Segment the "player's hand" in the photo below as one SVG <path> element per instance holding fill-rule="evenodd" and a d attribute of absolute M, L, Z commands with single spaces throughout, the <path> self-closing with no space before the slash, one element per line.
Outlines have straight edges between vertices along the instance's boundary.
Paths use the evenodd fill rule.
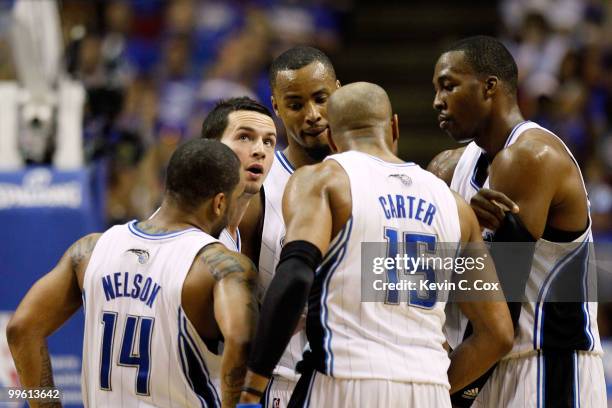
<path fill-rule="evenodd" d="M 485 188 L 481 188 L 475 196 L 472 197 L 470 204 L 476 215 L 481 226 L 494 231 L 500 226 L 505 216 L 505 212 L 519 213 L 519 206 L 511 200 L 504 194 L 498 191 Z"/>

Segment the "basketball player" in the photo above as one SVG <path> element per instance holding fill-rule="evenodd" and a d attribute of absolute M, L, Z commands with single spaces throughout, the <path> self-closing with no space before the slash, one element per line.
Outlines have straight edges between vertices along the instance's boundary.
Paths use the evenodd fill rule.
<path fill-rule="evenodd" d="M 557 278 L 568 272 L 579 289 L 587 271 L 586 267 L 575 268 L 576 264 L 587 259 L 592 239 L 588 200 L 581 172 L 570 151 L 557 136 L 533 122 L 524 120 L 517 104 L 517 67 L 511 55 L 501 43 L 494 38 L 479 36 L 465 39 L 449 47 L 439 58 L 436 64 L 433 79 L 436 94 L 433 105 L 438 112 L 439 127 L 459 142 L 470 142 L 465 148 L 441 153 L 430 164 L 429 169 L 450 184 L 451 188 L 471 202 L 485 234 L 491 236 L 494 242 L 535 242 L 534 252 L 526 257 L 524 271 L 516 270 L 513 279 L 525 281 L 527 303 L 518 303 L 518 313 L 514 313 L 516 332 L 513 349 L 497 366 L 476 399 L 474 406 L 529 407 L 606 407 L 605 387 L 601 357 L 602 352 L 597 325 L 597 304 L 585 302 L 563 303 L 546 302 Z M 448 317 L 448 339 L 451 347 L 461 342 L 466 322 Z M 467 407 L 482 385 L 476 385 L 468 395 L 459 395 L 452 401 Z M 517 205 L 513 212 L 505 212 L 496 203 L 505 196 Z"/>
<path fill-rule="evenodd" d="M 258 102 L 248 97 L 238 97 L 219 102 L 207 116 L 202 124 L 201 137 L 207 139 L 213 139 L 218 140 L 230 147 L 239 158 L 241 162 L 241 168 L 244 172 L 246 181 L 244 193 L 238 200 L 236 213 L 221 234 L 220 241 L 230 249 L 247 254 L 251 256 L 255 249 L 251 248 L 242 248 L 240 232 L 238 227 L 252 199 L 259 204 L 260 197 L 259 192 L 270 170 L 274 158 L 276 142 L 276 128 L 270 112 L 267 108 Z M 254 244 L 253 239 L 246 242 Z"/>
<path fill-rule="evenodd" d="M 259 291 L 263 293 L 271 280 L 278 262 L 285 233 L 285 228 L 282 213 L 282 196 L 288 180 L 295 170 L 305 165 L 320 162 L 330 151 L 328 144 L 327 99 L 340 86 L 331 62 L 325 54 L 318 49 L 302 46 L 298 46 L 290 49 L 279 56 L 272 62 L 269 73 L 269 78 L 272 91 L 272 104 L 275 112 L 282 121 L 286 130 L 288 146 L 284 151 L 277 150 L 270 172 L 264 183 L 263 200 L 253 199 L 240 225 L 244 245 L 243 252 L 259 265 L 260 287 Z M 295 368 L 301 358 L 307 340 L 303 330 L 298 330 L 281 358 L 270 386 L 261 402 L 265 408 L 281 408 L 286 407 L 298 378 Z M 249 248 L 256 248 L 255 253 L 249 253 Z"/>
<path fill-rule="evenodd" d="M 283 210 L 287 224 L 287 236 L 276 272 L 264 299 L 241 402 L 253 401 L 264 388 L 310 293 L 306 329 L 311 351 L 305 354 L 304 365 L 311 368 L 309 373 L 304 372 L 291 399 L 290 406 L 332 407 L 450 407 L 449 388 L 458 389 L 483 373 L 511 347 L 512 327 L 506 303 L 486 301 L 460 304 L 475 326 L 474 332 L 449 358 L 443 347 L 444 302 L 437 302 L 434 294 L 410 297 L 408 303 L 361 302 L 361 243 L 386 241 L 396 247 L 399 233 L 405 242 L 424 242 L 430 248 L 441 242 L 482 242 L 476 218 L 466 202 L 454 195 L 443 182 L 414 164 L 403 162 L 392 153 L 392 144 L 399 134 L 386 91 L 375 84 L 357 83 L 341 87 L 329 100 L 330 142 L 340 154 L 330 156 L 324 162 L 298 170 L 289 181 L 284 195 Z M 495 270 L 485 256 L 486 264 L 482 273 L 488 281 L 496 281 Z M 480 255 L 487 252 L 481 244 Z"/>
<path fill-rule="evenodd" d="M 82 385 L 84 405 L 89 407 L 176 406 L 235 407 L 244 378 L 246 355 L 257 313 L 257 306 L 253 291 L 257 275 L 254 266 L 245 256 L 228 250 L 216 239 L 235 210 L 237 198 L 244 192 L 244 181 L 239 171 L 240 161 L 229 148 L 218 142 L 198 139 L 182 144 L 171 157 L 168 167 L 165 195 L 160 209 L 151 219 L 113 227 L 104 233 L 87 235 L 71 246 L 53 270 L 38 281 L 26 295 L 9 323 L 6 334 L 23 387 L 45 387 L 54 386 L 46 339 L 83 305 L 85 313 L 85 336 L 83 352 Z M 206 340 L 217 340 L 222 335 L 225 341 L 222 368 L 221 400 L 211 383 L 201 355 Z"/>

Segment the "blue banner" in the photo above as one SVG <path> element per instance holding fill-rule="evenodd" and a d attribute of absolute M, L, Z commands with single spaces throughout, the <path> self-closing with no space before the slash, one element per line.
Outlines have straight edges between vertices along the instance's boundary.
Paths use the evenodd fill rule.
<path fill-rule="evenodd" d="M 97 168 L 66 172 L 57 171 L 44 167 L 37 167 L 18 172 L 0 173 L 0 223 L 3 232 L 0 238 L 0 344 L 0 388 L 18 386 L 18 380 L 7 345 L 5 332 L 6 324 L 22 298 L 35 281 L 52 269 L 72 243 L 88 233 L 102 231 L 102 208 L 103 174 Z M 80 311 L 56 332 L 48 341 L 54 373 L 55 385 L 62 390 L 64 406 L 82 407 L 80 378 L 84 314 Z"/>

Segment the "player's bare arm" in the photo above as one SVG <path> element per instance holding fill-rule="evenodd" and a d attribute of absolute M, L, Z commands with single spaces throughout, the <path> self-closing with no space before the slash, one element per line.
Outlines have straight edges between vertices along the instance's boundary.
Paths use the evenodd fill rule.
<path fill-rule="evenodd" d="M 54 387 L 51 364 L 46 339 L 76 312 L 81 306 L 81 290 L 84 273 L 87 265 L 100 234 L 91 234 L 80 239 L 71 246 L 52 270 L 36 282 L 21 302 L 7 327 L 7 337 L 10 349 L 23 387 Z M 32 407 L 42 406 L 40 402 L 30 401 Z M 51 406 L 49 402 L 43 406 Z"/>
<path fill-rule="evenodd" d="M 224 348 L 221 365 L 221 391 L 223 407 L 234 407 L 238 401 L 246 370 L 246 363 L 249 347 L 254 333 L 258 315 L 258 307 L 255 291 L 257 279 L 257 270 L 251 261 L 244 255 L 231 251 L 219 244 L 214 244 L 205 247 L 198 256 L 194 266 L 203 270 L 214 279 L 213 295 L 214 305 L 214 318 L 224 339 Z"/>
<path fill-rule="evenodd" d="M 461 148 L 445 150 L 435 156 L 427 166 L 426 170 L 432 173 L 445 182 L 449 186 L 450 186 L 454 172 L 459 160 L 465 149 L 465 147 L 461 147 Z"/>
<path fill-rule="evenodd" d="M 295 172 L 288 182 L 283 199 L 283 213 L 287 227 L 286 242 L 277 270 L 264 299 L 254 347 L 250 361 L 245 387 L 253 392 L 242 392 L 241 402 L 259 402 L 258 393 L 263 392 L 273 369 L 287 345 L 297 325 L 314 278 L 314 262 L 308 265 L 308 259 L 315 259 L 308 251 L 319 251 L 319 257 L 327 251 L 333 235 L 339 231 L 349 218 L 351 207 L 348 179 L 340 166 L 332 161 L 327 161 L 316 165 L 302 167 Z M 271 329 L 281 327 L 287 328 L 282 334 Z M 299 270 L 291 270 L 294 263 Z M 313 220 L 316 220 L 316 228 L 313 228 Z"/>
<path fill-rule="evenodd" d="M 497 294 L 482 292 L 475 301 L 463 301 L 459 303 L 460 309 L 472 323 L 473 333 L 450 354 L 451 363 L 448 373 L 452 393 L 466 386 L 483 374 L 511 349 L 514 333 L 509 311 L 502 294 Z M 484 260 L 485 268 L 481 271 L 473 270 L 465 274 L 462 278 L 472 280 L 481 279 L 487 282 L 498 282 L 495 267 L 482 240 L 480 229 L 476 217 L 468 204 L 459 196 L 455 193 L 461 224 L 461 241 L 468 244 L 462 255 L 475 258 L 480 257 Z"/>
<path fill-rule="evenodd" d="M 555 228 L 568 231 L 579 231 L 584 229 L 588 221 L 586 199 L 580 183 L 576 183 L 577 171 L 575 164 L 561 146 L 556 146 L 557 141 L 552 136 L 541 130 L 530 130 L 513 145 L 501 151 L 495 158 L 491 166 L 490 184 L 492 188 L 505 194 L 521 208 L 519 217 L 526 229 L 535 240 L 541 238 L 547 223 L 551 223 Z M 567 214 L 577 214 L 568 218 Z"/>
<path fill-rule="evenodd" d="M 350 216 L 351 210 L 350 186 L 345 172 L 336 162 L 330 160 L 317 165 L 300 168 L 290 179 L 283 197 L 283 213 L 287 229 L 286 242 L 302 240 L 310 242 L 319 248 L 323 254 L 327 251 L 332 238 L 340 231 Z M 313 228 L 313 220 L 316 220 L 316 228 Z"/>

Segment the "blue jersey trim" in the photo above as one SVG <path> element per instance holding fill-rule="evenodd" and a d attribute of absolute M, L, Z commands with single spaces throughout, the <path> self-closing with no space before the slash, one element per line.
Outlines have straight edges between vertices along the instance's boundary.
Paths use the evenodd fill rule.
<path fill-rule="evenodd" d="M 582 308 L 584 312 L 585 320 L 585 336 L 589 339 L 589 343 L 588 350 L 593 351 L 595 344 L 594 337 L 591 330 L 591 324 L 589 311 L 588 300 L 588 285 L 587 281 L 588 273 L 588 263 L 590 255 L 590 251 L 587 251 L 587 255 L 585 259 L 584 269 L 585 273 L 584 274 L 582 283 L 583 287 L 584 298 L 585 302 L 583 302 Z"/>
<path fill-rule="evenodd" d="M 178 312 L 179 322 L 179 351 L 181 356 L 183 371 L 192 389 L 199 399 L 203 406 L 210 407 L 221 407 L 221 402 L 216 390 L 210 379 L 210 375 L 207 369 L 205 361 L 191 335 L 187 329 L 187 323 L 186 318 L 180 307 Z M 203 378 L 203 383 L 196 381 Z"/>
<path fill-rule="evenodd" d="M 529 122 L 530 121 L 523 121 L 514 126 L 504 145 L 504 148 L 508 147 L 512 140 L 518 128 L 525 124 Z M 478 186 L 478 185 L 475 180 L 477 168 L 478 161 L 478 159 L 474 165 L 474 168 L 472 173 L 472 177 L 470 179 L 470 185 L 477 191 L 484 186 Z"/>
<path fill-rule="evenodd" d="M 202 231 L 196 228 L 189 228 L 182 230 L 167 233 L 159 234 L 149 234 L 139 229 L 136 224 L 139 222 L 137 220 L 133 220 L 127 224 L 129 231 L 135 235 L 141 238 L 152 240 L 159 240 L 173 238 L 182 235 L 186 233 L 197 231 Z"/>
<path fill-rule="evenodd" d="M 333 362 L 334 358 L 332 348 L 331 350 L 332 333 L 328 321 L 329 313 L 327 303 L 327 297 L 329 290 L 329 284 L 333 275 L 337 268 L 341 263 L 347 251 L 347 245 L 350 239 L 352 228 L 352 217 L 347 222 L 344 232 L 343 230 L 344 237 L 341 241 L 341 243 L 337 258 L 330 268 L 326 275 L 323 285 L 323 291 L 321 297 L 321 321 L 324 331 L 324 339 L 323 343 L 326 356 L 325 360 L 327 371 L 330 376 L 333 376 Z"/>
<path fill-rule="evenodd" d="M 566 255 L 555 265 L 542 285 L 542 286 L 538 295 L 538 299 L 535 305 L 534 330 L 534 335 L 533 344 L 535 350 L 543 346 L 544 312 L 544 306 L 546 295 L 552 281 L 561 269 L 565 265 L 580 252 L 586 243 L 588 243 L 588 239 L 585 239 L 578 247 Z M 541 330 L 538 330 L 538 323 L 540 323 Z"/>
<path fill-rule="evenodd" d="M 295 169 L 288 160 L 282 151 L 278 150 L 275 153 L 276 157 L 279 161 L 280 163 L 285 169 L 289 174 L 293 174 L 295 171 Z"/>

